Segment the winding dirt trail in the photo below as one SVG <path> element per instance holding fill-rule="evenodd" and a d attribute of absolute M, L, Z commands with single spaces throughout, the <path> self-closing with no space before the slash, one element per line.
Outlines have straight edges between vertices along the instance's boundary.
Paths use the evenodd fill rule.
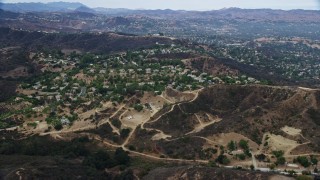
<path fill-rule="evenodd" d="M 156 160 L 167 161 L 179 162 L 190 163 L 207 163 L 210 161 L 204 160 L 190 160 L 184 159 L 166 158 L 162 158 L 148 154 L 138 152 L 130 150 L 126 146 L 129 142 L 136 130 L 137 126 L 132 129 L 132 130 L 124 142 L 120 145 L 114 144 L 106 141 L 97 135 L 94 135 L 86 133 L 89 137 L 98 141 L 102 143 L 107 146 L 117 148 L 122 148 L 126 151 L 130 152 L 132 154 Z M 43 135 L 52 134 L 56 134 L 56 136 L 60 136 L 62 138 L 59 134 L 68 133 L 84 130 L 95 128 L 102 125 L 106 123 L 109 123 L 114 130 L 117 129 L 110 123 L 110 119 L 123 109 L 126 105 L 125 104 L 121 106 L 120 106 L 116 112 L 115 112 L 108 118 L 96 125 L 89 126 L 76 129 L 69 130 L 63 131 L 57 131 L 45 133 L 40 134 Z M 185 102 L 179 102 L 181 103 L 173 104 L 170 110 L 156 119 L 150 122 L 154 122 L 161 118 L 162 116 L 167 114 L 172 111 L 176 107 L 174 106 L 179 105 L 182 103 L 187 103 Z M 157 112 L 153 112 L 150 117 L 142 121 L 140 125 L 144 129 L 143 125 L 146 123 L 151 123 L 147 121 L 151 120 L 149 119 Z M 190 101 L 188 102 L 191 102 L 197 99 L 198 95 L 198 94 L 202 89 L 198 90 L 194 98 Z M 164 135 L 162 137 L 166 138 L 168 136 L 162 131 L 157 129 L 153 129 Z M 215 121 L 207 123 L 202 123 L 203 128 L 204 127 L 215 122 Z M 214 142 L 206 138 L 198 136 L 200 137 L 197 138 L 201 138 L 211 142 L 214 143 Z M 124 115 L 126 111 L 120 115 Z M 152 130 L 149 128 L 147 128 L 147 130 Z M 169 102 L 168 100 L 163 97 L 163 98 Z M 201 120 L 198 121 L 201 122 Z"/>
<path fill-rule="evenodd" d="M 181 102 L 177 103 L 173 103 L 171 109 L 167 112 L 161 115 L 156 119 L 151 121 L 146 122 L 148 123 L 152 123 L 158 121 L 160 118 L 169 113 L 172 112 L 176 105 L 177 107 L 177 104 L 180 108 L 180 104 L 185 103 L 189 103 L 187 102 Z M 202 88 L 193 92 L 195 95 L 195 97 L 190 101 L 188 102 L 192 102 L 194 101 L 198 98 L 200 91 L 201 91 L 205 88 Z M 170 101 L 168 100 L 162 96 L 165 100 Z M 180 109 L 182 110 L 181 107 Z"/>
<path fill-rule="evenodd" d="M 185 134 L 185 135 L 189 135 L 190 134 L 199 132 L 208 126 L 209 126 L 222 120 L 221 118 L 217 118 L 217 119 L 207 123 L 203 123 L 197 116 L 196 114 L 197 119 L 199 120 L 200 124 L 193 129 L 195 130 L 192 130 L 192 131 Z"/>
<path fill-rule="evenodd" d="M 124 150 L 129 152 L 133 154 L 148 158 L 159 160 L 165 161 L 169 161 L 184 162 L 190 162 L 207 163 L 210 161 L 204 160 L 190 160 L 182 159 L 166 158 L 162 158 L 155 156 L 143 153 L 141 153 L 134 151 L 130 150 L 123 145 L 116 145 L 103 140 L 99 137 L 95 136 L 93 138 L 98 141 L 99 141 L 108 146 L 110 146 L 116 148 L 120 148 L 120 147 L 124 149 Z M 92 138 L 92 135 L 91 136 Z"/>

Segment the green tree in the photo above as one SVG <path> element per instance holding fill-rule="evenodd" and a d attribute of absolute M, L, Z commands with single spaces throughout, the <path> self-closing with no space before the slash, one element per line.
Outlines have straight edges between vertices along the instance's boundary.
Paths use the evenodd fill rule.
<path fill-rule="evenodd" d="M 304 156 L 300 156 L 296 159 L 298 163 L 305 167 L 309 167 L 311 164 L 308 159 L 308 158 Z"/>
<path fill-rule="evenodd" d="M 217 165 L 215 161 L 210 160 L 208 164 L 209 167 L 217 167 Z"/>
<path fill-rule="evenodd" d="M 112 167 L 116 165 L 116 163 L 111 159 L 109 154 L 108 153 L 108 152 L 101 150 L 98 151 L 93 154 L 94 155 L 88 156 L 85 160 L 84 158 L 83 164 L 87 166 L 90 166 L 100 170 L 110 167 Z"/>
<path fill-rule="evenodd" d="M 221 155 L 218 156 L 215 161 L 219 163 L 220 164 L 226 165 L 230 163 L 230 161 L 227 157 L 227 156 L 221 154 Z"/>
<path fill-rule="evenodd" d="M 135 104 L 134 107 L 135 110 L 139 112 L 143 110 L 143 105 L 139 104 Z"/>
<path fill-rule="evenodd" d="M 310 160 L 313 165 L 317 165 L 318 163 L 318 161 L 316 157 L 311 155 L 310 158 Z"/>
<path fill-rule="evenodd" d="M 249 142 L 242 139 L 239 141 L 239 146 L 243 149 L 245 149 L 243 150 L 249 149 L 248 143 Z"/>
<path fill-rule="evenodd" d="M 238 154 L 237 157 L 241 160 L 245 160 L 246 156 L 245 154 Z"/>
<path fill-rule="evenodd" d="M 128 137 L 129 133 L 130 133 L 130 129 L 125 128 L 127 129 L 122 129 L 120 133 L 121 138 L 123 138 L 123 139 Z"/>
<path fill-rule="evenodd" d="M 277 158 L 276 164 L 279 165 L 284 165 L 286 161 L 287 160 L 283 157 L 278 157 L 280 158 Z"/>
<path fill-rule="evenodd" d="M 112 119 L 111 121 L 112 125 L 113 125 L 118 128 L 120 128 L 122 123 L 121 122 L 120 120 L 116 119 Z"/>
<path fill-rule="evenodd" d="M 284 154 L 284 152 L 282 151 L 272 151 L 272 155 L 273 153 L 275 157 L 278 158 L 283 156 Z"/>
<path fill-rule="evenodd" d="M 237 146 L 235 141 L 230 141 L 227 146 L 229 150 L 229 151 L 233 151 L 237 149 Z"/>
<path fill-rule="evenodd" d="M 114 155 L 116 162 L 117 160 L 118 164 L 123 165 L 128 165 L 130 161 L 130 157 L 129 157 L 127 152 L 126 152 L 121 148 L 117 148 L 115 152 L 115 157 Z"/>

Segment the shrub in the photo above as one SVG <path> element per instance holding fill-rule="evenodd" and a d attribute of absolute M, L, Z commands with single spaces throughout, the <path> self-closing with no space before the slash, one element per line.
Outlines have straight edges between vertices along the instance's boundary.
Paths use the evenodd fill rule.
<path fill-rule="evenodd" d="M 227 146 L 229 150 L 229 151 L 233 151 L 237 149 L 237 145 L 235 141 L 230 141 Z"/>
<path fill-rule="evenodd" d="M 283 156 L 284 152 L 282 151 L 272 151 L 272 155 L 273 153 L 275 157 L 278 158 Z"/>
<path fill-rule="evenodd" d="M 305 167 L 309 167 L 311 164 L 307 158 L 308 157 L 302 156 L 300 156 L 296 159 L 298 163 Z"/>
<path fill-rule="evenodd" d="M 115 160 L 119 163 L 117 164 L 124 165 L 128 165 L 128 164 L 130 161 L 130 157 L 129 157 L 127 152 L 125 152 L 122 148 L 118 148 L 117 150 L 116 148 L 115 156 Z"/>
<path fill-rule="evenodd" d="M 286 161 L 287 160 L 283 157 L 278 157 L 280 158 L 277 158 L 276 164 L 279 165 L 284 165 Z"/>
<path fill-rule="evenodd" d="M 245 160 L 246 156 L 245 154 L 240 154 L 236 156 L 241 160 Z"/>
<path fill-rule="evenodd" d="M 318 161 L 316 157 L 314 156 L 310 156 L 310 160 L 313 165 L 317 165 L 318 163 Z"/>
<path fill-rule="evenodd" d="M 59 123 L 55 125 L 54 128 L 59 131 L 59 129 L 60 131 L 63 127 L 61 123 Z"/>
<path fill-rule="evenodd" d="M 37 127 L 37 123 L 35 122 L 31 122 L 33 123 L 27 123 L 27 126 L 32 126 L 30 127 L 36 128 Z"/>
<path fill-rule="evenodd" d="M 129 133 L 130 133 L 130 129 L 122 129 L 120 133 L 121 138 L 123 138 L 123 139 L 128 137 Z"/>
<path fill-rule="evenodd" d="M 208 164 L 209 167 L 217 167 L 217 165 L 215 161 L 210 160 Z"/>
<path fill-rule="evenodd" d="M 111 121 L 112 125 L 118 128 L 120 128 L 122 123 L 120 123 L 122 122 L 117 119 L 112 119 Z"/>
<path fill-rule="evenodd" d="M 140 104 L 135 104 L 134 107 L 135 110 L 139 112 L 143 110 L 143 106 Z"/>
<path fill-rule="evenodd" d="M 239 146 L 243 149 L 245 149 L 243 150 L 249 149 L 248 143 L 249 142 L 241 139 L 239 142 Z"/>
<path fill-rule="evenodd" d="M 219 155 L 215 161 L 221 164 L 226 165 L 230 163 L 230 160 L 224 155 Z"/>

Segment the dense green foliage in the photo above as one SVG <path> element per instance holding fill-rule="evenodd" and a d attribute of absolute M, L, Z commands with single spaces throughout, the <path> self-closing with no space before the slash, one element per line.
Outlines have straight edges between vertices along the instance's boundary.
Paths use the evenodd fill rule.
<path fill-rule="evenodd" d="M 215 161 L 219 163 L 220 164 L 226 165 L 230 163 L 230 160 L 224 155 L 219 155 L 216 159 Z"/>
<path fill-rule="evenodd" d="M 283 151 L 272 151 L 272 154 L 276 157 L 277 161 L 276 159 L 276 165 L 284 165 L 286 161 L 287 160 L 283 157 L 284 153 Z"/>
<path fill-rule="evenodd" d="M 304 156 L 300 156 L 298 157 L 294 160 L 300 164 L 305 167 L 309 167 L 311 164 L 311 163 L 308 159 L 308 158 Z"/>
<path fill-rule="evenodd" d="M 83 165 L 91 167 L 100 170 L 120 165 L 128 166 L 130 162 L 130 158 L 127 153 L 122 148 L 118 148 L 114 153 L 98 148 L 99 149 L 93 148 L 92 144 L 88 138 L 89 137 L 84 137 L 76 138 L 70 141 L 54 141 L 47 137 L 29 137 L 28 139 L 16 141 L 14 140 L 0 140 L 0 154 L 7 155 L 17 155 L 42 156 L 61 156 L 68 159 L 84 158 Z"/>

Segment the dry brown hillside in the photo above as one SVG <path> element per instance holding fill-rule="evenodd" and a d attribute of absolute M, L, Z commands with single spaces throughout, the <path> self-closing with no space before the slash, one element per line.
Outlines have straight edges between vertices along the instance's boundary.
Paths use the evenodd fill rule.
<path fill-rule="evenodd" d="M 184 167 L 166 168 L 158 168 L 152 171 L 146 176 L 142 179 L 148 180 L 167 179 L 173 179 L 171 180 L 180 179 L 218 179 L 222 180 L 237 179 L 257 179 L 261 180 L 276 179 L 284 179 L 286 180 L 295 179 L 279 175 L 275 175 L 271 173 L 251 172 L 246 172 L 239 170 L 230 169 L 216 168 L 197 167 L 183 166 Z"/>
<path fill-rule="evenodd" d="M 211 137 L 223 133 L 237 133 L 249 138 L 257 144 L 261 144 L 264 134 L 268 133 L 281 136 L 298 142 L 297 148 L 301 148 L 298 144 L 305 146 L 311 151 L 320 151 L 320 91 L 305 88 L 293 87 L 253 86 L 235 86 L 217 85 L 205 89 L 200 92 L 197 98 L 193 101 L 173 105 L 172 111 L 163 115 L 157 120 L 146 124 L 145 127 L 157 129 L 162 131 L 173 138 L 183 137 L 192 137 L 196 136 L 203 137 Z M 293 129 L 297 129 L 299 133 L 293 134 L 283 128 L 290 125 L 289 130 Z M 294 145 L 291 149 L 295 149 Z"/>

